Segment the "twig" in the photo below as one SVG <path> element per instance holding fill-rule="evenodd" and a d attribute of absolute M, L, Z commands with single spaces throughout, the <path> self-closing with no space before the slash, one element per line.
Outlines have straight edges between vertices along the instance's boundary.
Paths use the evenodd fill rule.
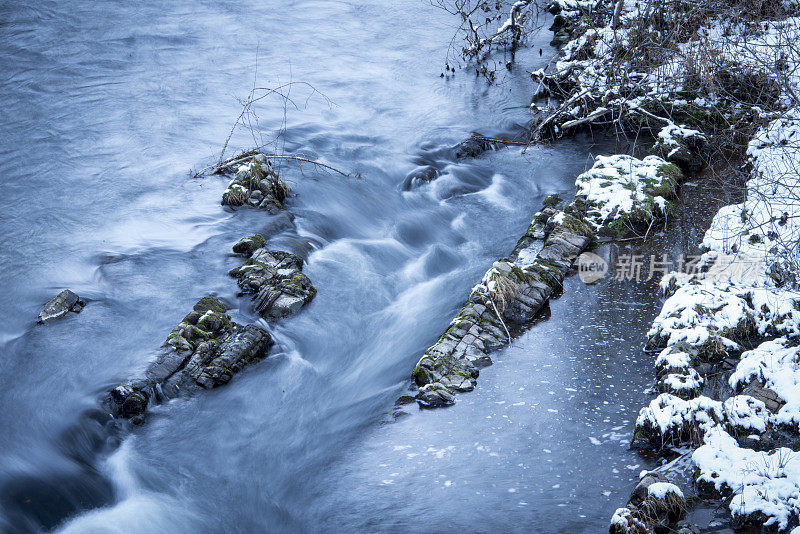
<path fill-rule="evenodd" d="M 510 333 L 505 323 L 502 318 L 502 317 L 495 304 L 493 299 L 489 298 L 488 300 L 490 301 L 493 307 L 495 312 L 498 319 L 501 323 L 507 335 L 509 342 L 512 340 Z"/>
<path fill-rule="evenodd" d="M 198 177 L 207 171 L 212 170 L 211 174 L 219 173 L 223 169 L 243 162 L 253 158 L 257 154 L 251 152 L 241 156 L 237 156 L 216 164 L 208 166 L 195 173 L 192 178 Z M 331 166 L 302 156 L 290 155 L 268 154 L 262 154 L 269 159 L 274 159 L 293 160 L 308 163 L 331 170 L 348 178 L 351 175 Z"/>

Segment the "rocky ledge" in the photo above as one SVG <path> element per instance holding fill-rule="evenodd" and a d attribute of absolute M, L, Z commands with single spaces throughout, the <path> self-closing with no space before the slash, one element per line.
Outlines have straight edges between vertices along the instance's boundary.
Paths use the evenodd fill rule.
<path fill-rule="evenodd" d="M 295 313 L 315 297 L 316 289 L 307 276 L 302 273 L 303 259 L 293 254 L 281 251 L 271 251 L 263 248 L 264 238 L 258 234 L 239 241 L 234 247 L 234 251 L 249 256 L 245 264 L 230 271 L 230 275 L 235 278 L 243 294 L 252 294 L 256 309 L 264 318 L 279 318 Z M 254 248 L 260 244 L 262 248 Z"/>
<path fill-rule="evenodd" d="M 111 389 L 104 403 L 115 417 L 129 418 L 136 424 L 144 422 L 144 415 L 149 405 L 154 402 L 162 402 L 197 389 L 209 389 L 228 383 L 234 374 L 250 363 L 263 359 L 272 342 L 268 332 L 254 324 L 243 326 L 233 322 L 226 312 L 225 306 L 218 300 L 210 296 L 200 299 L 193 309 L 169 335 L 155 361 L 149 365 L 142 377 L 127 382 Z"/>
<path fill-rule="evenodd" d="M 560 287 L 574 260 L 588 245 L 593 235 L 592 229 L 570 205 L 562 212 L 548 206 L 538 214 L 509 257 L 497 261 L 472 290 L 467 303 L 460 311 L 437 342 L 426 350 L 413 372 L 413 379 L 419 389 L 414 399 L 421 407 L 432 408 L 451 405 L 455 402 L 454 393 L 470 391 L 474 388 L 480 368 L 492 364 L 489 354 L 510 342 L 511 334 L 508 325 L 521 325 L 531 321 Z M 412 397 L 406 396 L 400 402 L 411 401 Z"/>

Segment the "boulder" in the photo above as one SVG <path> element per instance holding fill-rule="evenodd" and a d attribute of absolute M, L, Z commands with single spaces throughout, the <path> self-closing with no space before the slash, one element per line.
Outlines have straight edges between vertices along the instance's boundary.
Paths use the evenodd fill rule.
<path fill-rule="evenodd" d="M 493 149 L 493 145 L 490 141 L 478 136 L 473 136 L 456 145 L 454 148 L 456 159 L 472 158 L 476 157 L 489 150 Z"/>
<path fill-rule="evenodd" d="M 222 196 L 222 204 L 233 207 L 247 205 L 261 208 L 270 212 L 275 212 L 283 208 L 283 203 L 288 194 L 289 189 L 262 154 L 256 154 L 250 162 L 239 167 Z"/>
<path fill-rule="evenodd" d="M 265 238 L 260 234 L 256 234 L 241 239 L 236 243 L 232 247 L 234 253 L 243 254 L 249 257 L 256 250 L 265 246 L 266 244 Z"/>
<path fill-rule="evenodd" d="M 436 384 L 430 384 L 421 388 L 417 397 L 417 402 L 421 408 L 435 408 L 453 405 L 456 402 L 454 396 L 443 386 Z"/>
<path fill-rule="evenodd" d="M 38 323 L 44 323 L 64 316 L 70 312 L 79 313 L 85 305 L 85 302 L 80 299 L 77 294 L 66 288 L 50 301 L 45 304 L 38 317 Z"/>

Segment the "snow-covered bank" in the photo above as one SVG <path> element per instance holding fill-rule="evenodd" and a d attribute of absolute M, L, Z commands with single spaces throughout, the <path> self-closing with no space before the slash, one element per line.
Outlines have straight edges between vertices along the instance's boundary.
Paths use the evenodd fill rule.
<path fill-rule="evenodd" d="M 685 445 L 700 445 L 692 456 L 697 472 L 696 482 L 699 494 L 723 496 L 736 524 L 763 524 L 783 531 L 800 523 L 800 469 L 796 469 L 800 431 L 800 360 L 797 347 L 800 340 L 800 294 L 796 287 L 797 236 L 794 224 L 790 222 L 797 205 L 791 194 L 798 186 L 798 175 L 788 171 L 786 160 L 797 156 L 781 142 L 788 134 L 784 127 L 793 122 L 782 118 L 774 120 L 752 140 L 747 153 L 753 168 L 745 202 L 719 210 L 702 243 L 710 251 L 703 255 L 697 273 L 671 273 L 661 283 L 667 299 L 649 334 L 649 347 L 662 349 L 655 363 L 658 370 L 668 369 L 669 377 L 680 376 L 690 380 L 701 374 L 711 378 L 711 385 L 686 389 L 682 400 L 677 390 L 662 394 L 639 414 L 634 440 L 646 440 L 660 448 Z"/>

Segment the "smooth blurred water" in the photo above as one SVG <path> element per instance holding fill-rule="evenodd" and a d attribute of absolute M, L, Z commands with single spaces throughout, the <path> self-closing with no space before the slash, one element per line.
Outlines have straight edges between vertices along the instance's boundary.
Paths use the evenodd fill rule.
<path fill-rule="evenodd" d="M 588 137 L 525 151 L 511 147 L 468 162 L 448 162 L 442 178 L 418 190 L 402 191 L 404 176 L 441 147 L 454 144 L 476 130 L 489 136 L 524 128 L 533 85 L 526 71 L 541 67 L 552 53 L 544 33 L 517 55 L 518 65 L 495 87 L 461 70 L 449 79 L 439 78 L 455 21 L 425 0 L 90 2 L 46 1 L 0 3 L 0 181 L 0 276 L 5 297 L 0 308 L 0 529 L 30 532 L 59 525 L 67 532 L 433 531 L 458 527 L 472 531 L 597 532 L 623 502 L 644 460 L 626 449 L 630 426 L 649 382 L 650 362 L 639 350 L 656 302 L 650 283 L 631 294 L 570 280 L 550 319 L 535 326 L 481 375 L 476 392 L 461 396 L 453 409 L 416 414 L 384 425 L 421 352 L 438 337 L 472 286 L 494 259 L 508 253 L 547 193 L 573 191 L 574 177 L 600 148 Z M 278 345 L 268 359 L 244 371 L 225 387 L 157 408 L 145 427 L 104 449 L 92 413 L 103 390 L 143 369 L 167 334 L 199 297 L 213 292 L 229 303 L 238 322 L 255 321 L 248 299 L 239 299 L 227 271 L 242 261 L 229 253 L 232 242 L 259 230 L 273 246 L 302 253 L 319 294 L 302 313 L 270 327 Z M 250 88 L 290 82 L 309 82 L 329 100 L 296 85 L 291 94 L 298 108 L 269 99 L 257 108 L 256 137 L 240 128 L 227 152 L 270 140 L 285 126 L 279 149 L 311 155 L 354 174 L 350 178 L 290 164 L 281 170 L 293 189 L 286 214 L 270 217 L 256 210 L 227 211 L 218 204 L 226 181 L 215 176 L 192 179 L 190 171 L 214 162 Z M 90 301 L 83 313 L 42 327 L 32 324 L 42 304 L 66 286 Z"/>

